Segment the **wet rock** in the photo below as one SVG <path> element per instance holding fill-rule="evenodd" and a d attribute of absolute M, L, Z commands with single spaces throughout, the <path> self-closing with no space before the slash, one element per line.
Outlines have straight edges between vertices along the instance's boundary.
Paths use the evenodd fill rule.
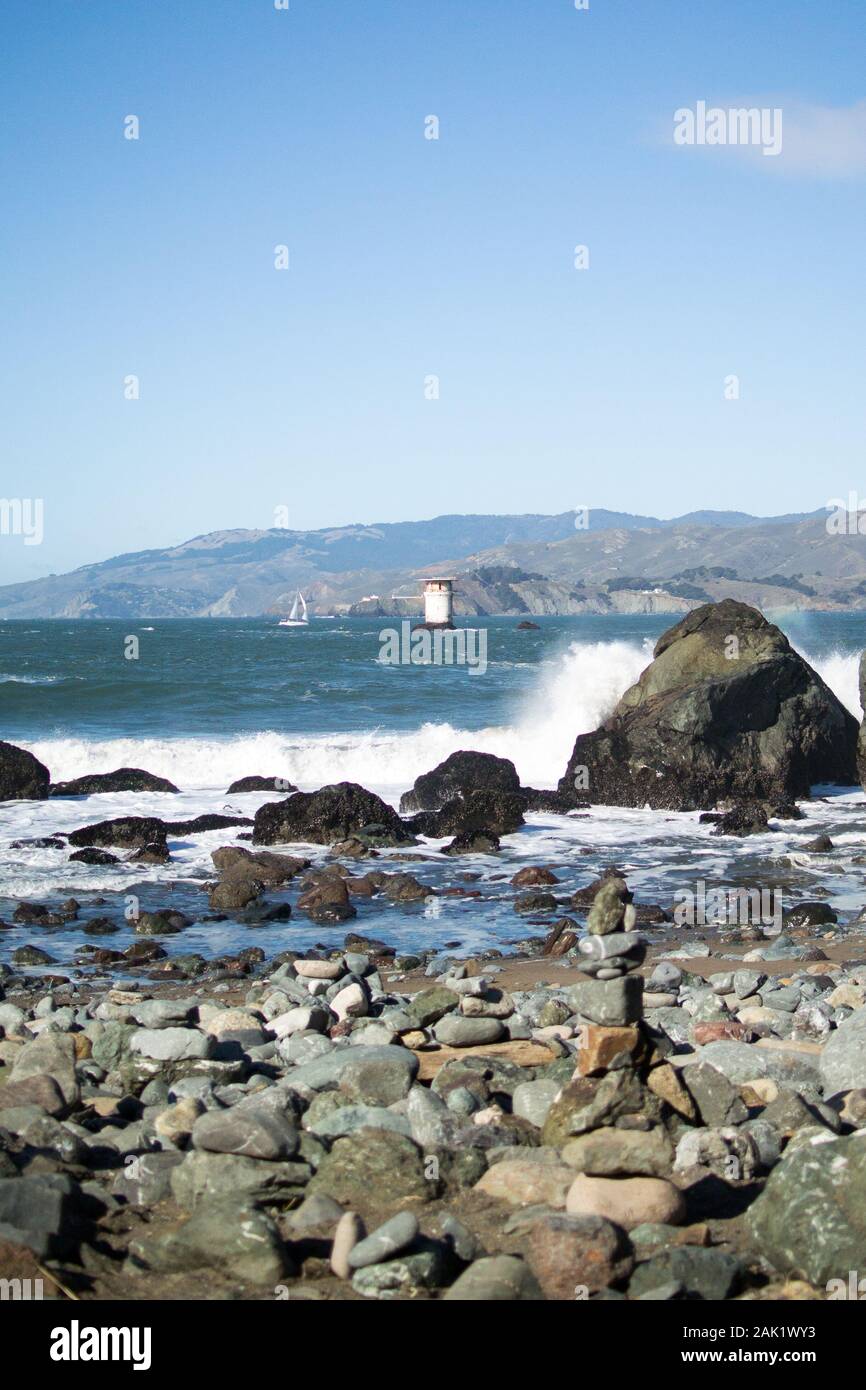
<path fill-rule="evenodd" d="M 161 909 L 154 912 L 143 911 L 134 920 L 135 932 L 141 936 L 170 935 L 176 934 L 190 924 L 191 920 L 184 914 L 172 909 Z"/>
<path fill-rule="evenodd" d="M 238 793 L 275 791 L 290 794 L 296 792 L 297 788 L 285 779 L 280 777 L 269 777 L 254 775 L 249 775 L 236 780 L 227 789 L 226 795 Z"/>
<path fill-rule="evenodd" d="M 416 834 L 439 837 L 478 833 L 485 833 L 499 837 L 514 833 L 524 824 L 525 798 L 522 793 L 492 790 L 477 790 L 449 800 L 437 811 L 420 812 L 404 823 Z"/>
<path fill-rule="evenodd" d="M 166 825 L 161 819 L 142 817 L 120 817 L 84 826 L 71 832 L 68 838 L 69 843 L 77 847 L 115 847 L 128 850 L 141 848 L 152 843 L 164 843 L 166 838 Z"/>
<path fill-rule="evenodd" d="M 498 853 L 501 847 L 499 838 L 496 834 L 486 831 L 464 831 L 454 837 L 452 841 L 442 849 L 442 853 L 449 856 L 458 856 L 466 854 L 485 854 L 490 855 Z"/>
<path fill-rule="evenodd" d="M 102 774 L 88 774 L 68 781 L 51 784 L 49 793 L 51 797 L 87 796 L 97 794 L 123 792 L 141 792 L 178 793 L 178 788 L 168 780 L 138 768 L 120 768 L 113 772 Z"/>
<path fill-rule="evenodd" d="M 12 952 L 11 959 L 14 964 L 25 966 L 38 966 L 56 963 L 56 958 L 42 949 L 31 944 L 27 944 L 17 948 Z"/>
<path fill-rule="evenodd" d="M 684 810 L 704 808 L 721 800 L 789 800 L 808 795 L 814 782 L 852 783 L 856 778 L 857 724 L 825 684 L 792 648 L 782 633 L 753 608 L 730 599 L 695 608 L 657 641 L 653 661 L 597 731 L 579 736 L 559 791 L 573 795 L 576 768 L 589 767 L 593 799 L 600 803 Z M 732 636 L 737 642 L 738 660 L 729 659 Z"/>
<path fill-rule="evenodd" d="M 555 884 L 559 881 L 554 873 L 547 868 L 535 866 L 528 866 L 518 871 L 510 881 L 511 885 L 518 888 L 544 886 Z"/>
<path fill-rule="evenodd" d="M 376 795 L 353 783 L 344 782 L 322 788 L 314 793 L 296 793 L 285 801 L 268 803 L 256 813 L 253 834 L 254 844 L 301 843 L 332 844 L 358 834 L 369 840 L 372 836 L 376 844 L 398 846 L 414 843 L 396 812 Z"/>
<path fill-rule="evenodd" d="M 520 789 L 519 777 L 512 761 L 489 754 L 462 750 L 452 754 L 432 771 L 417 777 L 412 789 L 401 797 L 400 810 L 403 815 L 425 810 L 437 810 L 454 797 L 464 797 L 475 790 L 494 790 L 516 792 Z"/>
<path fill-rule="evenodd" d="M 244 908 L 261 894 L 264 885 L 249 879 L 229 879 L 216 885 L 209 894 L 209 906 L 216 911 L 236 911 Z"/>
<path fill-rule="evenodd" d="M 69 862 L 78 862 L 93 866 L 105 866 L 120 863 L 119 857 L 108 851 L 95 848 L 86 848 L 73 852 L 69 857 Z"/>
<path fill-rule="evenodd" d="M 428 886 L 421 883 L 411 873 L 398 873 L 389 876 L 382 888 L 383 896 L 390 901 L 403 902 L 422 901 L 433 894 L 434 890 Z"/>
<path fill-rule="evenodd" d="M 348 891 L 342 879 L 335 876 L 326 876 L 300 896 L 297 902 L 297 909 L 304 912 L 315 921 L 327 924 L 332 924 L 347 920 L 357 915 L 357 909 L 351 904 Z"/>
<path fill-rule="evenodd" d="M 767 833 L 771 828 L 768 822 L 767 810 L 763 804 L 753 801 L 742 801 L 730 810 L 719 816 L 711 834 L 718 836 L 742 836 Z"/>
<path fill-rule="evenodd" d="M 45 800 L 49 794 L 50 774 L 47 768 L 30 753 L 4 741 L 0 741 L 0 802 L 16 800 Z"/>
<path fill-rule="evenodd" d="M 826 925 L 835 924 L 838 920 L 838 916 L 835 910 L 826 902 L 801 901 L 785 911 L 783 917 L 785 927 L 796 927 Z"/>
<path fill-rule="evenodd" d="M 226 846 L 213 851 L 211 858 L 221 879 L 249 879 L 266 886 L 279 886 L 292 880 L 296 875 L 309 867 L 310 861 L 305 858 L 280 854 L 269 851 L 252 851 L 236 846 Z"/>
<path fill-rule="evenodd" d="M 551 894 L 536 890 L 532 890 L 521 894 L 514 900 L 514 908 L 516 912 L 523 914 L 545 914 L 555 911 L 558 905 L 555 897 Z"/>

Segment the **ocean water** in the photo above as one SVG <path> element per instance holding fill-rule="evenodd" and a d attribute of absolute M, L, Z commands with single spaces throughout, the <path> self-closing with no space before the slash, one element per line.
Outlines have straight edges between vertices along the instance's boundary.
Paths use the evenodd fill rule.
<path fill-rule="evenodd" d="M 81 925 L 91 915 L 112 915 L 120 931 L 97 942 L 118 950 L 135 938 L 122 913 L 126 895 L 134 892 L 145 908 L 173 903 L 199 916 L 207 910 L 200 886 L 211 873 L 210 852 L 235 838 L 228 830 L 171 842 L 172 863 L 143 872 L 136 864 L 97 868 L 68 863 L 66 851 L 11 848 L 11 841 L 61 831 L 120 814 L 152 814 L 175 820 L 207 811 L 253 812 L 273 795 L 225 795 L 229 783 L 248 774 L 286 777 L 305 791 L 339 780 L 354 780 L 392 801 L 452 751 L 469 747 L 510 757 L 527 785 L 552 788 L 563 773 L 576 734 L 594 728 L 651 658 L 652 645 L 672 621 L 666 616 L 540 618 L 538 631 L 518 631 L 514 619 L 486 619 L 487 669 L 481 674 L 460 666 L 388 665 L 379 660 L 386 620 L 316 618 L 307 629 L 280 629 L 273 620 L 0 622 L 0 736 L 35 752 L 58 781 L 127 764 L 172 779 L 181 795 L 119 794 L 0 806 L 0 918 L 8 921 L 18 899 L 51 902 L 72 894 L 82 903 L 81 920 L 64 928 L 0 930 L 0 960 L 25 941 L 39 945 L 68 968 L 83 940 Z M 856 862 L 864 845 L 866 806 L 861 792 L 824 788 L 805 819 L 743 842 L 713 838 L 695 815 L 599 808 L 578 817 L 532 815 L 526 828 L 503 841 L 502 855 L 448 860 L 430 842 L 412 872 L 435 888 L 454 884 L 460 871 L 478 873 L 477 898 L 441 897 L 411 908 L 363 901 L 352 927 L 407 949 L 454 943 L 461 950 L 512 943 L 543 931 L 515 915 L 507 879 L 525 863 L 549 863 L 560 877 L 563 895 L 588 881 L 610 862 L 624 868 L 640 900 L 669 903 L 681 884 L 770 882 L 789 899 L 827 891 L 844 913 L 862 906 L 862 872 Z M 857 667 L 866 639 L 866 614 L 772 614 L 797 648 L 859 719 Z M 253 943 L 270 952 L 341 940 L 345 930 L 311 924 L 299 914 L 291 923 L 264 928 L 201 922 L 163 943 L 170 953 L 198 951 L 211 957 Z M 838 847 L 832 856 L 811 856 L 799 847 L 820 829 L 830 832 Z M 138 659 L 127 659 L 131 637 L 138 639 Z"/>

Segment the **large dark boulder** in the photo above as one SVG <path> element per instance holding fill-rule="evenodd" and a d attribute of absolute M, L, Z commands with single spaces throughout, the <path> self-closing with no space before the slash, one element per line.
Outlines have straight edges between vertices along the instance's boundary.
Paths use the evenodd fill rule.
<path fill-rule="evenodd" d="M 32 754 L 4 741 L 0 741 L 0 801 L 21 800 L 39 800 L 47 798 L 49 793 L 50 774 L 47 768 Z"/>
<path fill-rule="evenodd" d="M 121 817 L 88 825 L 71 832 L 68 837 L 68 842 L 77 847 L 117 847 L 125 849 L 140 849 L 152 844 L 165 844 L 167 825 L 158 818 L 132 817 Z"/>
<path fill-rule="evenodd" d="M 856 783 L 857 723 L 813 669 L 791 647 L 784 635 L 756 610 L 733 599 L 696 608 L 657 641 L 652 662 L 597 731 L 579 736 L 558 791 L 567 796 L 588 795 L 593 803 L 686 810 L 710 807 L 723 799 L 779 801 L 808 796 L 814 783 Z"/>
<path fill-rule="evenodd" d="M 431 837 L 458 836 L 482 833 L 498 836 L 514 833 L 524 824 L 525 797 L 522 792 L 482 791 L 469 792 L 466 796 L 449 799 L 439 810 L 419 812 L 405 822 L 405 827 L 414 833 Z"/>
<path fill-rule="evenodd" d="M 262 845 L 286 843 L 315 843 L 330 844 L 359 835 L 374 845 L 399 846 L 415 843 L 396 811 L 380 798 L 357 784 L 344 782 L 326 786 L 313 793 L 296 793 L 285 800 L 267 803 L 258 810 L 254 818 L 253 843 Z"/>
<path fill-rule="evenodd" d="M 519 778 L 513 763 L 509 760 L 485 753 L 461 750 L 454 753 L 431 771 L 418 777 L 411 791 L 404 793 L 400 802 L 400 811 L 405 814 L 426 810 L 436 810 L 455 797 L 461 797 L 478 790 L 516 792 L 520 787 Z"/>
<path fill-rule="evenodd" d="M 113 772 L 102 774 L 89 774 L 69 781 L 52 784 L 49 793 L 51 797 L 60 797 L 119 792 L 149 792 L 178 793 L 178 788 L 168 780 L 137 768 L 120 768 Z"/>

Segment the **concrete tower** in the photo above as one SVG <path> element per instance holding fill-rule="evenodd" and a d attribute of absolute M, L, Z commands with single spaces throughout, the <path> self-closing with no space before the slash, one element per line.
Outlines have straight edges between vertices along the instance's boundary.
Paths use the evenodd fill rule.
<path fill-rule="evenodd" d="M 424 581 L 425 627 L 453 629 L 453 577 L 433 577 Z"/>

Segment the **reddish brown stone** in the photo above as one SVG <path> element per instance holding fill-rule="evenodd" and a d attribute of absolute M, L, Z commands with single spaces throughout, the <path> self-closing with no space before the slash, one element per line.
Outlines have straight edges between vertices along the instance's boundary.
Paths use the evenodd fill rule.
<path fill-rule="evenodd" d="M 39 1074 L 17 1081 L 9 1081 L 0 1088 L 0 1112 L 7 1108 L 22 1106 L 37 1106 L 49 1115 L 56 1116 L 64 1114 L 68 1108 L 61 1091 L 53 1077 L 46 1074 Z"/>
<path fill-rule="evenodd" d="M 555 884 L 561 881 L 548 869 L 543 867 L 529 866 L 517 872 L 510 881 L 512 886 L 519 887 Z"/>
<path fill-rule="evenodd" d="M 704 1022 L 693 1025 L 693 1037 L 696 1045 L 702 1045 L 716 1041 L 731 1040 L 749 1042 L 754 1036 L 754 1030 L 747 1024 L 732 1019 L 728 1021 Z"/>
<path fill-rule="evenodd" d="M 550 1300 L 567 1301 L 583 1298 L 627 1279 L 635 1264 L 630 1242 L 624 1232 L 606 1219 L 594 1216 L 572 1216 L 553 1213 L 543 1217 L 531 1227 L 528 1245 L 528 1262 L 546 1298 Z"/>
<path fill-rule="evenodd" d="M 640 1033 L 636 1026 L 617 1027 L 591 1024 L 587 1024 L 581 1027 L 578 1037 L 578 1075 L 585 1076 L 608 1070 L 612 1067 L 624 1065 L 640 1046 Z"/>

